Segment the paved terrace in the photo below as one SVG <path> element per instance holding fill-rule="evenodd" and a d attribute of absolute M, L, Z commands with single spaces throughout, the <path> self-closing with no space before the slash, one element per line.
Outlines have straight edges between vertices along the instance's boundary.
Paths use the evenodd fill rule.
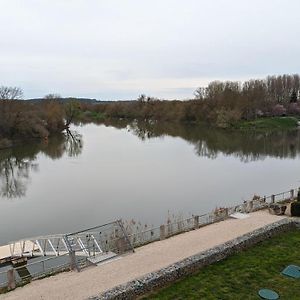
<path fill-rule="evenodd" d="M 0 295 L 0 299 L 33 299 L 44 299 L 70 299 L 74 300 L 79 299 L 85 299 L 91 296 L 98 295 L 102 292 L 140 277 L 154 271 L 158 270 L 183 259 L 236 238 L 241 235 L 245 234 L 285 218 L 284 216 L 279 216 L 271 215 L 265 210 L 249 214 L 249 218 L 243 219 L 228 219 L 224 221 L 206 226 L 202 228 L 178 235 L 165 240 L 152 243 L 136 249 L 135 253 L 124 256 L 119 259 L 97 267 L 91 267 L 83 270 L 79 273 L 75 272 L 67 272 L 43 279 L 34 281 L 27 285 L 6 294 Z"/>

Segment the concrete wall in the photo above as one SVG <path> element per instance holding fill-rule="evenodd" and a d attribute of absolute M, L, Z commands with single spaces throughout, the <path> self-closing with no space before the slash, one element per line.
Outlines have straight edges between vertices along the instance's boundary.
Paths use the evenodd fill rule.
<path fill-rule="evenodd" d="M 285 219 L 244 235 L 224 244 L 185 259 L 158 271 L 150 273 L 138 279 L 116 287 L 98 296 L 90 297 L 89 299 L 97 300 L 128 299 L 134 299 L 140 296 L 162 287 L 186 276 L 191 274 L 208 265 L 221 260 L 235 253 L 248 248 L 279 233 L 288 231 L 294 228 L 300 228 L 300 219 L 293 218 L 295 219 Z"/>

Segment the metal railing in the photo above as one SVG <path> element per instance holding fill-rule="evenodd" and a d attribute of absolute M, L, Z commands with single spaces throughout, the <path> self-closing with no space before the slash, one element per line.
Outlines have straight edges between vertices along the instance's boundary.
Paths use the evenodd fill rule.
<path fill-rule="evenodd" d="M 64 254 L 57 257 L 56 256 L 52 257 L 47 257 L 39 258 L 35 261 L 34 259 L 30 260 L 24 265 L 12 268 L 7 267 L 5 270 L 0 272 L 0 288 L 6 288 L 9 284 L 8 276 L 7 275 L 8 271 L 13 270 L 13 277 L 16 285 L 25 283 L 30 281 L 34 278 L 44 277 L 51 274 L 70 269 L 69 254 Z"/>
<path fill-rule="evenodd" d="M 128 235 L 133 246 L 136 247 L 142 246 L 151 242 L 160 240 L 185 232 L 205 226 L 217 222 L 227 219 L 233 214 L 237 212 L 248 213 L 267 208 L 270 204 L 283 201 L 291 200 L 295 198 L 298 189 L 291 189 L 291 190 L 267 196 L 255 196 L 250 200 L 234 206 L 226 208 L 227 207 L 218 208 L 208 213 L 200 215 L 194 215 L 188 218 L 183 218 L 174 222 L 168 222 L 158 227 L 153 227 L 146 230 L 136 230 L 136 232 L 132 229 L 130 229 Z"/>
<path fill-rule="evenodd" d="M 112 252 L 118 255 L 133 250 L 133 247 L 139 247 L 155 241 L 162 240 L 169 237 L 227 219 L 233 214 L 237 212 L 248 213 L 267 208 L 270 204 L 294 199 L 298 189 L 291 190 L 268 196 L 255 196 L 252 200 L 246 201 L 241 204 L 226 208 L 217 208 L 210 213 L 199 215 L 194 215 L 188 218 L 178 218 L 173 222 L 169 220 L 164 224 L 160 226 L 150 228 L 141 226 L 138 229 L 127 226 L 120 220 L 73 233 L 61 235 L 68 243 L 68 253 L 63 253 L 57 256 L 50 257 L 28 258 L 28 262 L 24 265 L 12 268 L 7 266 L 0 273 L 0 293 L 3 288 L 13 289 L 15 285 L 23 284 L 37 278 L 43 277 L 63 271 L 75 269 L 79 270 L 90 265 L 89 257 L 95 256 L 103 253 Z M 86 243 L 84 238 L 88 238 Z M 90 241 L 92 236 L 92 244 Z M 75 239 L 78 242 L 74 243 Z M 57 237 L 57 235 L 51 237 Z"/>

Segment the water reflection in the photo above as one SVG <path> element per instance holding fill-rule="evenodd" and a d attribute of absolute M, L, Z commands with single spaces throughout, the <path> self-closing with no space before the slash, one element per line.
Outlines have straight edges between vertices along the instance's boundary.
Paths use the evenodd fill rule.
<path fill-rule="evenodd" d="M 166 136 L 179 137 L 183 139 L 194 146 L 196 155 L 213 159 L 217 158 L 221 154 L 228 156 L 233 156 L 238 158 L 243 162 L 247 162 L 263 160 L 267 157 L 284 158 L 296 158 L 300 152 L 300 130 L 280 131 L 264 131 L 257 132 L 253 131 L 245 132 L 235 130 L 231 131 L 192 125 L 173 123 L 139 122 L 135 122 L 129 123 L 124 120 L 116 122 L 106 122 L 105 125 L 120 128 L 126 128 L 132 133 L 137 136 L 142 140 Z"/>
<path fill-rule="evenodd" d="M 282 158 L 296 158 L 300 152 L 300 130 L 286 131 L 245 132 L 237 131 L 219 130 L 202 126 L 173 123 L 139 122 L 129 122 L 125 120 L 118 120 L 103 123 L 107 126 L 112 126 L 119 129 L 126 129 L 140 139 L 143 140 L 166 136 L 179 137 L 193 145 L 195 154 L 199 156 L 214 159 L 221 155 L 238 157 L 242 162 L 248 163 L 252 161 L 263 160 L 267 157 Z M 28 145 L 0 151 L 0 197 L 5 198 L 11 198 L 24 197 L 26 193 L 26 188 L 30 181 L 30 173 L 38 171 L 37 154 L 42 153 L 54 160 L 59 159 L 65 154 L 71 157 L 75 157 L 81 154 L 82 150 L 82 136 L 77 132 L 68 130 L 65 134 L 59 135 L 39 144 L 32 143 Z"/>
<path fill-rule="evenodd" d="M 57 136 L 42 144 L 16 148 L 0 152 L 0 198 L 5 197 L 0 203 L 0 244 L 25 237 L 74 231 L 101 224 L 120 218 L 124 220 L 140 220 L 145 223 L 157 226 L 164 222 L 168 216 L 188 216 L 192 214 L 203 214 L 217 207 L 232 206 L 250 198 L 255 194 L 266 195 L 293 188 L 299 184 L 299 131 L 250 133 L 232 132 L 188 125 L 127 122 L 123 120 L 112 123 L 107 122 L 100 126 L 93 124 L 74 128 L 84 136 L 84 150 L 80 138 L 77 134 Z M 7 198 L 22 197 L 22 201 L 8 201 Z M 5 226 L 10 223 L 14 215 L 14 226 Z M 257 163 L 243 163 L 265 158 Z M 67 157 L 81 155 L 75 159 Z"/>
<path fill-rule="evenodd" d="M 65 134 L 58 135 L 42 143 L 32 143 L 29 145 L 2 150 L 0 152 L 0 198 L 17 198 L 24 197 L 26 193 L 28 183 L 30 182 L 30 173 L 38 171 L 37 156 L 39 153 L 43 153 L 47 156 L 53 159 L 58 159 L 62 157 L 65 152 L 69 157 L 77 156 L 81 153 L 83 144 L 81 135 L 76 132 L 72 132 L 68 130 Z"/>
<path fill-rule="evenodd" d="M 35 156 L 30 153 L 24 156 L 23 151 L 13 151 L 16 153 L 12 153 L 11 151 L 6 150 L 0 152 L 0 170 L 1 186 L 0 193 L 1 197 L 10 198 L 20 197 L 25 196 L 26 190 L 26 182 L 28 181 L 30 172 L 32 170 L 37 170 L 38 166 L 34 162 Z"/>

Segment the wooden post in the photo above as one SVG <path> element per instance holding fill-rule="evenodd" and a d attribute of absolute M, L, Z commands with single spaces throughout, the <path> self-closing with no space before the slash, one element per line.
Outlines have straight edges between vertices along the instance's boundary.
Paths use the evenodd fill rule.
<path fill-rule="evenodd" d="M 199 216 L 194 216 L 194 229 L 198 229 L 199 227 Z"/>
<path fill-rule="evenodd" d="M 290 200 L 293 200 L 294 198 L 294 189 L 291 189 L 290 192 Z"/>
<path fill-rule="evenodd" d="M 253 211 L 253 200 L 249 200 L 251 201 L 248 201 L 248 207 L 247 212 L 250 213 Z"/>
<path fill-rule="evenodd" d="M 165 225 L 161 225 L 160 228 L 160 240 L 164 240 L 166 237 L 165 229 Z"/>
<path fill-rule="evenodd" d="M 133 252 L 135 252 L 133 242 L 134 244 L 134 240 L 131 244 L 130 238 L 129 240 L 128 234 L 125 229 L 123 223 L 121 219 L 116 221 L 118 222 L 116 223 L 118 223 L 120 227 L 122 232 L 123 232 L 124 238 L 126 240 L 132 251 Z"/>
<path fill-rule="evenodd" d="M 73 270 L 78 270 L 76 271 L 80 272 L 80 269 L 78 265 L 77 265 L 75 252 L 76 251 L 72 250 L 70 252 L 69 250 L 70 264 L 70 269 Z"/>
<path fill-rule="evenodd" d="M 14 269 L 9 269 L 7 272 L 7 282 L 8 282 L 7 286 L 8 290 L 12 290 L 16 288 L 16 283 L 15 278 Z"/>
<path fill-rule="evenodd" d="M 271 203 L 275 203 L 275 195 L 271 195 Z"/>
<path fill-rule="evenodd" d="M 229 208 L 225 208 L 225 218 L 226 220 L 229 216 Z"/>

